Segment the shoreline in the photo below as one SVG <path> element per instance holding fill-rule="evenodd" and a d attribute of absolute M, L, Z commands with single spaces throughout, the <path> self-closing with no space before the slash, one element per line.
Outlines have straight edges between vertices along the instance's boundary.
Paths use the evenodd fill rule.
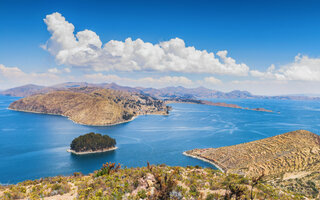
<path fill-rule="evenodd" d="M 73 120 L 68 116 L 61 114 L 46 113 L 33 111 L 24 110 L 9 108 L 10 107 L 6 108 L 9 110 L 22 112 L 38 114 L 50 115 L 66 117 L 69 120 L 76 124 L 88 126 L 112 126 L 120 124 L 125 123 L 132 121 L 137 117 L 140 115 L 138 115 L 133 117 L 129 120 L 128 120 L 121 122 L 114 123 L 110 124 L 100 125 L 94 125 L 86 124 L 78 122 L 77 122 Z"/>
<path fill-rule="evenodd" d="M 189 104 L 204 105 L 220 107 L 229 108 L 245 110 L 255 111 L 260 112 L 275 113 L 280 113 L 272 110 L 270 110 L 263 108 L 252 108 L 242 107 L 235 104 L 230 104 L 221 102 L 213 103 L 215 102 L 205 103 L 188 102 L 171 101 L 166 101 L 167 104 L 171 104 L 175 103 L 180 104 Z M 227 105 L 219 105 L 217 104 L 222 104 L 220 103 L 225 104 Z M 233 106 L 227 106 L 229 105 L 235 105 Z M 215 104 L 217 105 L 214 105 Z"/>
<path fill-rule="evenodd" d="M 226 173 L 224 169 L 214 162 L 208 159 L 202 157 L 189 154 L 185 151 L 184 153 L 183 151 L 183 155 L 197 159 L 205 162 L 209 163 L 214 166 L 223 173 Z"/>
<path fill-rule="evenodd" d="M 15 109 L 8 107 L 7 109 L 9 110 L 22 112 L 38 114 L 50 115 L 66 117 L 69 120 L 76 124 L 88 126 L 95 126 L 99 127 L 108 126 L 113 126 L 121 124 L 130 122 L 137 118 L 138 117 L 142 115 L 137 115 L 132 117 L 131 119 L 120 122 L 112 123 L 113 124 L 96 125 L 86 124 L 74 121 L 75 120 L 70 119 L 70 117 L 62 114 L 60 114 L 46 113 L 33 111 L 23 110 Z M 144 115 L 161 115 L 166 116 L 169 114 L 152 113 L 142 114 Z"/>
<path fill-rule="evenodd" d="M 104 150 L 92 151 L 76 152 L 76 151 L 69 149 L 67 149 L 67 152 L 78 155 L 94 154 L 95 153 L 102 153 L 115 150 L 119 148 L 117 147 L 111 147 L 113 148 L 102 149 Z"/>

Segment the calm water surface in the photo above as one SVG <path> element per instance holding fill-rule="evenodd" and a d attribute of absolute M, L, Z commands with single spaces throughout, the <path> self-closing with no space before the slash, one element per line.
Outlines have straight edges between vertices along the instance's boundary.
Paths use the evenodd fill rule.
<path fill-rule="evenodd" d="M 155 115 L 141 116 L 129 123 L 108 127 L 94 127 L 75 124 L 66 118 L 59 116 L 26 113 L 8 110 L 7 108 L 10 103 L 19 98 L 0 96 L 0 183 L 4 184 L 43 177 L 59 175 L 69 175 L 75 172 L 89 173 L 100 168 L 104 162 L 115 162 L 129 167 L 146 166 L 147 160 L 152 164 L 165 163 L 172 166 L 177 165 L 181 166 L 198 165 L 205 167 L 213 167 L 207 163 L 181 155 L 183 151 L 196 148 L 218 147 L 246 142 L 263 138 L 298 129 L 304 129 L 320 134 L 320 102 L 310 101 L 240 100 L 212 100 L 233 103 L 249 108 L 262 107 L 276 111 L 281 113 L 270 113 L 192 104 L 172 104 L 173 109 L 169 116 L 161 116 Z M 92 155 L 85 155 L 77 156 L 66 152 L 72 140 L 76 137 L 89 132 L 95 132 L 107 134 L 116 139 L 119 148 L 115 151 Z"/>

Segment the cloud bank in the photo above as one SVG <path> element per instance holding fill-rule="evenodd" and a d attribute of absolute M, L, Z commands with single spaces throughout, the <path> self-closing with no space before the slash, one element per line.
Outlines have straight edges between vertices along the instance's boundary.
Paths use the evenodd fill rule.
<path fill-rule="evenodd" d="M 112 40 L 103 45 L 98 35 L 94 32 L 90 30 L 79 31 L 74 35 L 74 25 L 65 20 L 65 18 L 58 12 L 46 16 L 44 20 L 48 30 L 52 35 L 43 48 L 51 53 L 59 64 L 76 67 L 84 67 L 91 68 L 96 71 L 144 71 L 167 72 L 198 73 L 223 74 L 241 76 L 247 75 L 249 71 L 249 67 L 242 63 L 238 64 L 233 58 L 227 56 L 227 51 L 219 51 L 215 54 L 211 52 L 210 53 L 205 50 L 198 50 L 193 47 L 188 47 L 182 39 L 176 38 L 156 44 L 149 43 L 139 39 L 134 40 L 127 38 L 124 42 L 120 41 Z"/>
<path fill-rule="evenodd" d="M 17 67 L 7 67 L 1 64 L 0 65 L 0 81 L 1 89 L 5 89 L 23 85 L 27 84 L 50 85 L 57 84 L 65 82 L 80 82 L 84 81 L 92 83 L 109 83 L 113 82 L 121 85 L 135 87 L 150 87 L 159 88 L 171 86 L 198 87 L 196 86 L 204 85 L 209 86 L 221 83 L 221 81 L 214 77 L 207 77 L 202 80 L 192 80 L 184 76 L 171 76 L 149 77 L 138 78 L 136 79 L 127 77 L 123 77 L 116 75 L 112 74 L 94 73 L 75 76 L 73 75 L 69 75 L 70 69 L 66 68 L 62 70 L 56 68 L 52 68 L 48 69 L 48 72 L 42 73 L 28 73 L 23 71 Z"/>
<path fill-rule="evenodd" d="M 55 70 L 49 70 L 49 72 L 45 73 L 27 73 L 21 70 L 20 68 L 16 67 L 7 67 L 4 65 L 0 64 L 0 83 L 3 88 L 7 88 L 31 83 L 43 85 L 54 84 L 64 81 L 66 80 L 55 73 Z"/>
<path fill-rule="evenodd" d="M 320 81 L 320 58 L 311 58 L 307 56 L 301 56 L 300 54 L 295 57 L 295 58 L 294 62 L 281 66 L 277 71 L 275 65 L 271 65 L 266 71 L 267 72 L 261 72 L 257 70 L 254 70 L 250 71 L 250 74 L 255 77 L 258 77 L 264 79 L 271 79 L 283 81 Z"/>
<path fill-rule="evenodd" d="M 84 79 L 90 82 L 96 83 L 113 82 L 117 83 L 121 85 L 134 86 L 147 87 L 151 87 L 158 88 L 170 86 L 178 86 L 193 87 L 195 83 L 191 80 L 183 76 L 166 76 L 155 78 L 151 77 L 147 77 L 136 79 L 124 77 L 122 77 L 115 75 L 105 75 L 101 73 L 98 73 L 94 74 L 85 74 Z"/>

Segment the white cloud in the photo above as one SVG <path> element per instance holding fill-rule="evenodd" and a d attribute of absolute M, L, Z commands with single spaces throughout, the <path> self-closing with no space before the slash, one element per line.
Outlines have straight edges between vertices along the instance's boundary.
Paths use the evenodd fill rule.
<path fill-rule="evenodd" d="M 55 73 L 56 74 L 57 73 L 61 73 L 61 71 L 56 68 L 52 68 L 48 69 L 48 72 L 51 73 Z"/>
<path fill-rule="evenodd" d="M 250 71 L 250 74 L 255 77 L 258 77 L 264 79 L 286 80 L 291 81 L 320 81 L 320 58 L 311 58 L 307 56 L 301 56 L 300 54 L 295 57 L 295 58 L 294 62 L 282 66 L 277 70 L 276 70 L 274 65 L 272 65 L 268 68 L 266 72 L 262 72 L 255 70 Z"/>
<path fill-rule="evenodd" d="M 89 67 L 96 71 L 150 71 L 167 72 L 200 73 L 219 74 L 238 75 L 242 76 L 248 74 L 249 67 L 242 63 L 238 65 L 233 58 L 227 57 L 227 51 L 220 51 L 215 55 L 204 50 L 198 50 L 193 47 L 187 47 L 182 39 L 177 38 L 155 44 L 145 42 L 140 39 L 134 40 L 128 37 L 124 42 L 120 41 L 112 40 L 103 45 L 99 37 L 95 32 L 88 30 L 80 31 L 74 35 L 74 31 L 75 27 L 71 23 L 67 22 L 63 16 L 59 13 L 55 13 L 47 15 L 44 21 L 47 25 L 48 30 L 52 35 L 48 42 L 42 47 L 49 51 L 56 59 L 59 64 L 64 64 L 68 66 L 81 67 Z"/>
<path fill-rule="evenodd" d="M 1 89 L 10 88 L 18 86 L 27 84 L 50 85 L 66 82 L 73 81 L 79 81 L 77 82 L 86 81 L 92 83 L 109 83 L 114 82 L 118 84 L 123 85 L 134 87 L 134 86 L 149 87 L 153 87 L 157 88 L 171 86 L 180 86 L 193 87 L 195 83 L 191 80 L 183 76 L 165 76 L 156 78 L 152 77 L 145 77 L 137 79 L 122 77 L 115 75 L 105 75 L 101 73 L 90 74 L 86 74 L 81 76 L 65 76 L 62 72 L 67 69 L 60 70 L 56 68 L 52 68 L 48 70 L 48 73 L 27 73 L 16 67 L 7 67 L 1 64 L 0 65 L 0 81 Z"/>
<path fill-rule="evenodd" d="M 219 85 L 216 89 L 224 91 L 239 90 L 247 90 L 253 94 L 260 95 L 284 95 L 291 94 L 295 95 L 304 94 L 319 94 L 319 82 L 311 81 L 305 82 L 307 81 L 297 81 L 275 80 L 269 80 L 236 80 L 228 82 L 224 82 L 224 83 Z"/>
<path fill-rule="evenodd" d="M 72 72 L 71 71 L 70 68 L 65 68 L 61 70 L 60 70 L 56 68 L 52 68 L 48 69 L 48 71 L 49 73 L 58 74 L 63 72 L 68 73 Z"/>
<path fill-rule="evenodd" d="M 105 75 L 101 73 L 88 74 L 77 76 L 70 76 L 63 73 L 27 73 L 16 67 L 7 67 L 0 64 L 0 89 L 10 88 L 26 84 L 51 85 L 70 81 L 74 81 L 76 82 L 85 81 L 93 83 L 106 83 L 114 82 L 120 85 L 124 85 L 133 87 L 137 86 L 158 88 L 170 86 L 182 86 L 192 88 L 200 86 L 204 86 L 213 89 L 228 91 L 236 89 L 243 90 L 247 90 L 255 94 L 273 95 L 294 94 L 319 94 L 319 82 L 313 81 L 305 81 L 267 80 L 245 80 L 225 81 L 221 85 L 222 81 L 211 76 L 196 80 L 192 80 L 183 76 L 177 76 L 149 77 L 139 78 L 137 79 L 125 77 L 121 77 L 117 75 Z"/>
<path fill-rule="evenodd" d="M 127 78 L 125 77 L 120 77 L 116 75 L 105 75 L 101 73 L 97 73 L 93 74 L 88 74 L 84 76 L 84 79 L 89 82 L 100 83 L 109 82 L 114 82 L 121 85 L 132 86 L 132 87 L 136 86 L 145 87 L 152 87 L 157 88 L 171 86 L 187 86 L 191 87 L 195 84 L 194 83 L 193 81 L 185 77 L 181 76 L 167 76 L 156 78 L 150 77 L 146 77 L 138 79 Z"/>
<path fill-rule="evenodd" d="M 69 68 L 64 68 L 63 71 L 67 73 L 71 73 L 71 69 Z"/>
<path fill-rule="evenodd" d="M 21 85 L 33 83 L 34 84 L 47 85 L 54 84 L 66 81 L 65 79 L 59 76 L 58 76 L 54 73 L 27 73 L 16 67 L 7 67 L 1 64 L 0 65 L 0 78 L 1 88 L 6 88 L 13 87 Z"/>
<path fill-rule="evenodd" d="M 222 82 L 222 81 L 216 78 L 211 76 L 212 77 L 206 77 L 204 78 L 204 82 L 212 85 L 221 84 Z"/>

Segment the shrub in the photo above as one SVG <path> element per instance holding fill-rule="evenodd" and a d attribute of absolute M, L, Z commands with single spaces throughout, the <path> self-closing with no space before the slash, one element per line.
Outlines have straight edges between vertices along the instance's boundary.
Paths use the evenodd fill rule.
<path fill-rule="evenodd" d="M 94 176 L 97 177 L 105 175 L 110 175 L 112 173 L 117 172 L 120 168 L 121 170 L 121 166 L 120 164 L 116 165 L 114 164 L 116 163 L 110 163 L 112 162 L 108 163 L 108 162 L 105 164 L 103 164 L 102 168 L 96 172 Z"/>

